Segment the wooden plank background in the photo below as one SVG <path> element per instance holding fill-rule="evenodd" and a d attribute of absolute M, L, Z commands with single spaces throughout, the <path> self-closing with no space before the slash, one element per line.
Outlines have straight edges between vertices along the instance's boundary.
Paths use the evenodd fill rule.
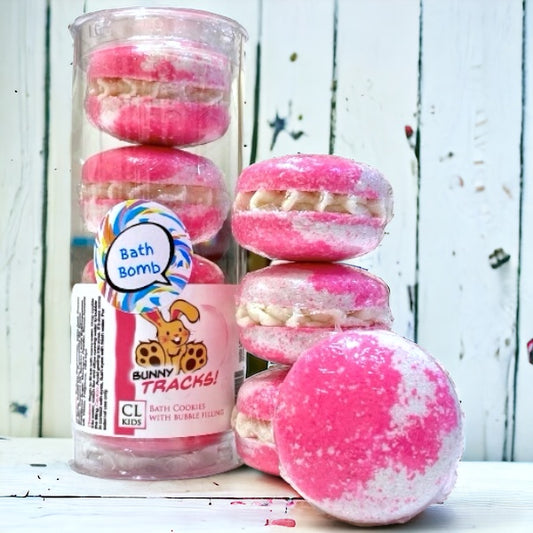
<path fill-rule="evenodd" d="M 336 153 L 375 165 L 387 175 L 395 190 L 395 216 L 379 249 L 356 261 L 385 279 L 390 286 L 395 331 L 418 342 L 442 361 L 456 382 L 464 407 L 467 431 L 465 458 L 484 460 L 533 460 L 533 426 L 531 418 L 533 368 L 528 359 L 527 343 L 533 336 L 533 188 L 531 184 L 533 137 L 531 63 L 533 59 L 533 0 L 191 0 L 157 2 L 162 5 L 207 9 L 237 19 L 249 32 L 246 60 L 245 163 L 293 152 Z M 0 435 L 69 436 L 69 339 L 68 332 L 71 217 L 70 135 L 72 42 L 67 27 L 81 13 L 105 8 L 155 4 L 149 1 L 87 0 L 3 0 L 4 15 L 0 20 L 2 45 L 16 53 L 6 54 L 0 72 L 0 130 L 3 142 L 0 152 Z M 498 266 L 491 257 L 496 250 L 510 259 Z"/>

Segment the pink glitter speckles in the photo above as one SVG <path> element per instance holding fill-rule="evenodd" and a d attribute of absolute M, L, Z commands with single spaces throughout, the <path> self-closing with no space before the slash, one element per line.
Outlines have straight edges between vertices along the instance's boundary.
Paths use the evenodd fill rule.
<path fill-rule="evenodd" d="M 435 384 L 436 388 L 436 399 L 433 406 L 433 411 L 439 414 L 437 422 L 441 429 L 448 431 L 455 429 L 460 423 L 459 414 L 456 407 L 456 398 L 451 394 L 447 381 L 447 376 L 444 369 L 440 372 L 430 370 L 426 368 L 425 373 L 429 380 Z"/>

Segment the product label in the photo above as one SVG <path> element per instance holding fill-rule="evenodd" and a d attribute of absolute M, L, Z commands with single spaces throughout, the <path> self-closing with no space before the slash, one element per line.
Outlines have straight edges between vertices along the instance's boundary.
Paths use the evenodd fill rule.
<path fill-rule="evenodd" d="M 244 352 L 239 346 L 234 304 L 235 286 L 190 284 L 166 307 L 138 314 L 124 312 L 110 304 L 94 284 L 78 284 L 73 287 L 71 316 L 72 348 L 73 420 L 75 425 L 87 432 L 99 435 L 130 436 L 141 438 L 161 438 L 194 436 L 230 430 L 230 418 L 237 390 L 244 377 Z"/>
<path fill-rule="evenodd" d="M 139 200 L 127 200 L 114 206 L 103 219 L 95 240 L 94 260 L 95 276 L 99 290 L 112 305 L 122 311 L 134 313 L 143 313 L 170 305 L 184 288 L 190 276 L 192 247 L 188 233 L 181 221 L 173 212 L 161 204 Z"/>

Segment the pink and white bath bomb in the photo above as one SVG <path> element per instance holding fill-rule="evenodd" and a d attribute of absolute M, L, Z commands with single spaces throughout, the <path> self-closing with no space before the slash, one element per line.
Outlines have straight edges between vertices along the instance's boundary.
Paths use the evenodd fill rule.
<path fill-rule="evenodd" d="M 88 85 L 85 106 L 89 120 L 100 129 L 120 139 L 136 143 L 170 146 L 186 146 L 206 143 L 217 139 L 225 133 L 230 121 L 229 107 L 231 84 L 231 67 L 226 57 L 195 42 L 173 40 L 172 43 L 154 45 L 146 43 L 129 44 L 99 48 L 93 51 L 88 58 L 87 80 Z"/>
<path fill-rule="evenodd" d="M 243 383 L 239 390 L 232 417 L 232 423 L 235 433 L 237 452 L 247 465 L 266 473 L 279 476 L 279 461 L 272 428 L 272 420 L 277 402 L 278 390 L 289 369 L 288 365 L 274 365 L 247 378 Z"/>
<path fill-rule="evenodd" d="M 406 522 L 433 503 L 443 502 L 453 487 L 456 477 L 456 468 L 463 449 L 462 417 L 458 398 L 451 380 L 444 368 L 432 357 L 415 344 L 391 332 L 377 330 L 344 332 L 330 337 L 310 349 L 297 360 L 280 386 L 277 405 L 273 420 L 274 437 L 279 455 L 281 476 L 308 501 L 325 512 L 341 520 L 363 526 L 381 525 Z"/>
<path fill-rule="evenodd" d="M 392 316 L 389 304 L 389 288 L 383 280 L 361 268 L 346 264 L 334 263 L 310 263 L 297 262 L 277 264 L 246 274 L 241 281 L 237 295 L 237 322 L 242 345 L 253 354 L 266 360 L 283 364 L 291 364 L 309 347 L 333 333 L 348 329 L 371 328 L 389 329 L 392 323 Z"/>
<path fill-rule="evenodd" d="M 313 154 L 299 154 L 279 157 L 258 162 L 246 168 L 238 178 L 232 216 L 232 227 L 235 238 L 240 245 L 255 253 L 269 258 L 293 261 L 338 261 L 362 255 L 376 248 L 382 239 L 385 227 L 392 217 L 392 189 L 389 183 L 378 170 L 368 165 L 335 155 Z"/>
<path fill-rule="evenodd" d="M 211 238 L 220 230 L 226 218 L 230 205 L 229 195 L 226 189 L 223 174 L 213 162 L 206 158 L 183 150 L 160 146 L 138 145 L 136 146 L 125 146 L 99 152 L 89 157 L 82 166 L 80 201 L 84 222 L 89 232 L 97 232 L 102 219 L 113 206 L 127 199 L 136 199 L 159 202 L 169 208 L 182 220 L 194 244 Z"/>

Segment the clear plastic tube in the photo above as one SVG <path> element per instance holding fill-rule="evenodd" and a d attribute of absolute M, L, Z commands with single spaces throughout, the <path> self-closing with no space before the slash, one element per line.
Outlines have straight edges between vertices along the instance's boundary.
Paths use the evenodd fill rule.
<path fill-rule="evenodd" d="M 74 445 L 73 469 L 83 473 L 109 478 L 162 479 L 199 477 L 228 470 L 242 464 L 236 452 L 230 420 L 234 400 L 245 373 L 245 353 L 239 345 L 234 306 L 234 289 L 245 271 L 245 254 L 232 238 L 229 228 L 229 211 L 236 180 L 242 166 L 243 47 L 248 35 L 237 22 L 209 12 L 171 8 L 130 8 L 99 11 L 78 17 L 69 28 L 74 40 L 72 138 L 73 203 L 80 215 L 73 217 L 73 243 L 81 243 L 86 255 L 74 254 L 72 278 L 72 414 Z"/>

